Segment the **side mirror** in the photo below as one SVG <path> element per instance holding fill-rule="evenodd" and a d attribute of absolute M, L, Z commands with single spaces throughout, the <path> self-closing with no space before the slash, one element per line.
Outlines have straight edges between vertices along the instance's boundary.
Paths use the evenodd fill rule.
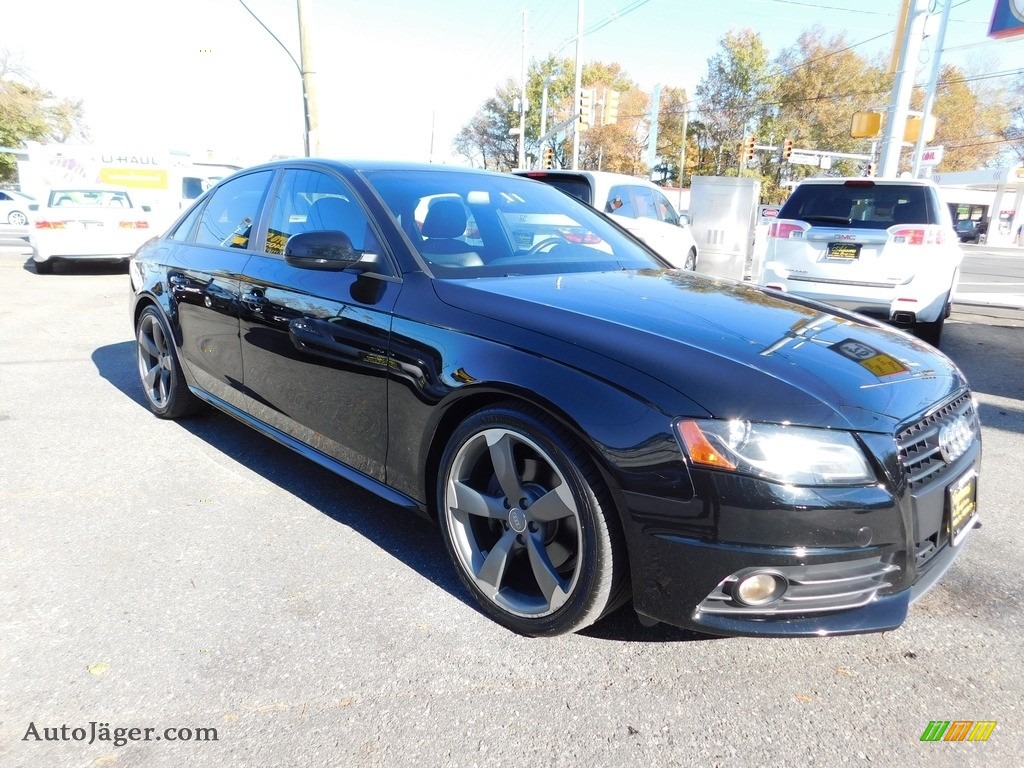
<path fill-rule="evenodd" d="M 141 208 L 142 211 L 147 212 L 147 213 L 152 211 L 152 206 L 146 205 L 142 205 Z"/>
<path fill-rule="evenodd" d="M 38 203 L 31 203 L 27 205 L 27 209 L 34 212 L 39 210 L 39 206 L 40 207 Z"/>
<path fill-rule="evenodd" d="M 300 233 L 290 236 L 285 245 L 284 256 L 286 263 L 298 268 L 326 271 L 342 271 L 353 267 L 367 272 L 375 267 L 379 258 L 377 254 L 358 251 L 353 248 L 350 238 L 343 231 L 321 231 Z"/>

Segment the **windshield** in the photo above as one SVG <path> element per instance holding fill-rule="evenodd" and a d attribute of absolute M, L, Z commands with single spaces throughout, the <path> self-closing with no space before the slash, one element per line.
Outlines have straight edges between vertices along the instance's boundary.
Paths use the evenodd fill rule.
<path fill-rule="evenodd" d="M 511 175 L 442 171 L 375 171 L 364 174 L 436 276 L 454 278 L 667 268 L 665 263 L 606 218 L 552 186 Z"/>
<path fill-rule="evenodd" d="M 61 189 L 50 191 L 48 207 L 101 207 L 124 208 L 133 207 L 126 191 L 118 190 L 79 189 Z"/>

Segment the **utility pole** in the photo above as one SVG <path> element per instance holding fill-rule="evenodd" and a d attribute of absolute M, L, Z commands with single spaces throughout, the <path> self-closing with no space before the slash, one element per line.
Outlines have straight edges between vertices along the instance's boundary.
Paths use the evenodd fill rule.
<path fill-rule="evenodd" d="M 527 10 L 522 10 L 522 42 L 521 65 L 521 89 L 519 110 L 520 114 L 518 144 L 518 168 L 526 169 L 526 138 L 525 134 L 526 126 L 527 94 Z"/>
<path fill-rule="evenodd" d="M 679 194 L 678 207 L 682 210 L 683 192 L 683 183 L 686 162 L 687 106 L 689 102 L 685 100 L 685 93 L 684 91 L 683 111 L 682 115 L 681 136 L 680 164 L 679 171 Z"/>
<path fill-rule="evenodd" d="M 882 141 L 879 175 L 884 178 L 895 178 L 898 173 L 899 163 L 913 86 L 923 38 L 927 12 L 928 0 L 908 0 L 909 4 L 908 15 L 904 37 L 900 45 L 896 75 L 886 123 L 885 135 Z"/>
<path fill-rule="evenodd" d="M 945 0 L 937 36 L 934 45 L 931 70 L 922 112 L 922 122 L 914 150 L 912 172 L 914 178 L 918 178 L 921 168 L 921 157 L 926 140 L 928 121 L 934 104 L 940 71 L 940 60 L 953 0 Z"/>
<path fill-rule="evenodd" d="M 307 157 L 319 155 L 318 122 L 318 114 L 314 72 L 312 63 L 311 40 L 308 26 L 310 19 L 310 0 L 297 0 L 301 68 L 300 71 L 302 78 L 305 119 L 305 153 Z"/>
<path fill-rule="evenodd" d="M 574 94 L 575 104 L 573 110 L 573 115 L 579 112 L 582 99 L 582 46 L 584 11 L 584 0 L 578 0 L 578 8 L 575 61 L 575 75 Z M 577 119 L 576 129 L 574 133 L 573 145 L 572 170 L 578 170 L 579 166 L 580 142 L 580 126 Z"/>

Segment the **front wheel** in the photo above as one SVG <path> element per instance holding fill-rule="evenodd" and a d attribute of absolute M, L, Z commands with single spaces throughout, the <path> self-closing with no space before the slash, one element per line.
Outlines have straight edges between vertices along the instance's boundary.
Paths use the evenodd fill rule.
<path fill-rule="evenodd" d="M 14 210 L 8 214 L 8 224 L 19 226 L 24 226 L 28 224 L 28 218 L 23 212 Z"/>
<path fill-rule="evenodd" d="M 197 411 L 201 404 L 188 388 L 174 346 L 173 340 L 160 312 L 155 306 L 148 306 L 141 313 L 136 326 L 137 356 L 138 371 L 147 403 L 151 411 L 160 418 L 175 419 Z"/>
<path fill-rule="evenodd" d="M 691 248 L 688 253 L 684 265 L 684 270 L 695 271 L 697 263 L 697 253 L 695 248 Z"/>
<path fill-rule="evenodd" d="M 616 510 L 598 471 L 575 439 L 552 418 L 532 407 L 506 403 L 474 413 L 456 429 L 442 457 L 438 486 L 439 520 L 445 544 L 462 580 L 488 615 L 513 631 L 530 636 L 551 636 L 579 630 L 595 622 L 629 597 L 625 549 Z"/>

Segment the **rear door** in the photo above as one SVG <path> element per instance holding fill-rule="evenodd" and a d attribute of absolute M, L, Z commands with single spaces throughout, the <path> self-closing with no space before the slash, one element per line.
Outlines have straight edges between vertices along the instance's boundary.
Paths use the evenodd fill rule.
<path fill-rule="evenodd" d="M 168 264 L 168 287 L 176 313 L 176 320 L 182 330 L 182 357 L 202 388 L 236 406 L 241 405 L 243 374 L 239 329 L 239 276 L 250 256 L 250 238 L 273 173 L 267 170 L 236 176 L 214 191 L 209 200 L 193 209 L 161 243 L 168 253 L 159 257 Z"/>

